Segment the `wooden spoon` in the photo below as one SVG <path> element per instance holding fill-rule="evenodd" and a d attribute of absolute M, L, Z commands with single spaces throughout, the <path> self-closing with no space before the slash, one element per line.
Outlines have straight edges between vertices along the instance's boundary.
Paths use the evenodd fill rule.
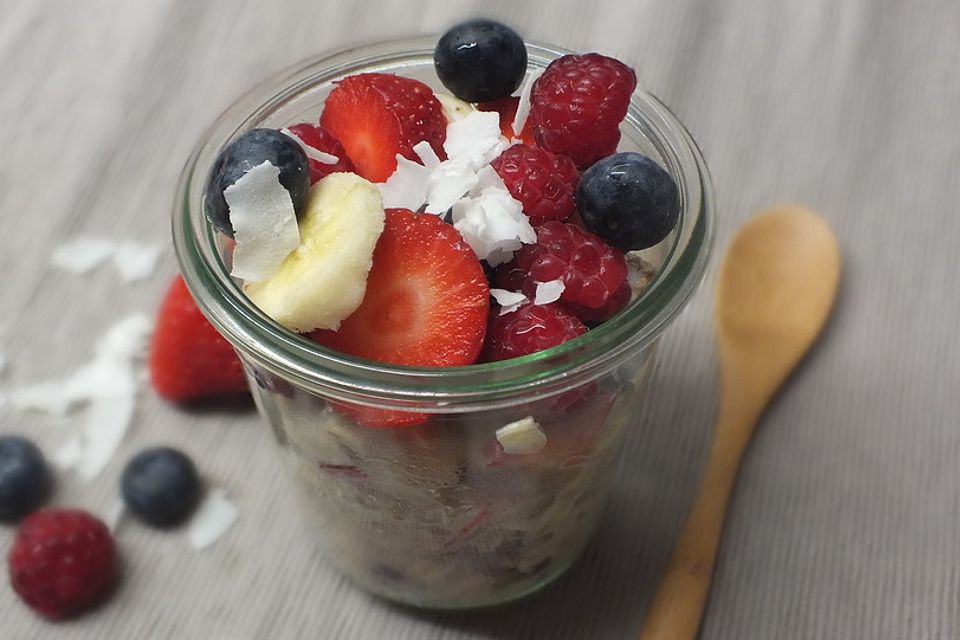
<path fill-rule="evenodd" d="M 838 287 L 841 261 L 838 243 L 828 223 L 815 212 L 801 206 L 783 205 L 755 217 L 738 232 L 727 253 L 719 279 L 715 312 L 721 372 L 719 411 L 712 446 L 700 488 L 639 637 L 643 640 L 691 640 L 696 637 L 707 599 L 725 514 L 742 456 L 766 405 L 817 337 L 829 314 Z"/>

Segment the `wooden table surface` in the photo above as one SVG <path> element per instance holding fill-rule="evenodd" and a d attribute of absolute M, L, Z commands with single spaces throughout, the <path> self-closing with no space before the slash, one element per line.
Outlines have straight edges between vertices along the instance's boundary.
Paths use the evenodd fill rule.
<path fill-rule="evenodd" d="M 204 128 L 244 89 L 302 58 L 351 44 L 439 32 L 457 20 L 480 14 L 498 17 L 532 40 L 615 54 L 636 67 L 642 86 L 659 96 L 688 125 L 711 166 L 718 201 L 718 249 L 703 289 L 663 339 L 651 394 L 628 437 L 613 497 L 596 540 L 570 574 L 535 599 L 495 611 L 450 615 L 420 613 L 384 604 L 356 590 L 326 564 L 299 523 L 270 435 L 246 403 L 187 411 L 163 403 L 143 384 L 132 429 L 108 467 L 92 481 L 62 473 L 52 502 L 105 514 L 116 497 L 119 472 L 130 455 L 148 444 L 173 444 L 193 454 L 209 483 L 224 488 L 240 510 L 238 523 L 208 551 L 192 551 L 182 531 L 157 532 L 129 522 L 117 534 L 124 561 L 123 583 L 109 604 L 77 620 L 52 625 L 32 615 L 5 585 L 0 589 L 0 636 L 9 640 L 135 638 L 205 639 L 380 638 L 448 640 L 466 638 L 620 639 L 633 637 L 639 626 L 695 486 L 714 409 L 715 376 L 710 317 L 717 258 L 734 228 L 753 212 L 782 201 L 802 201 L 822 211 L 836 227 L 846 258 L 840 305 L 822 342 L 770 411 L 747 459 L 736 493 L 702 636 L 705 640 L 844 638 L 945 640 L 960 637 L 960 351 L 957 333 L 960 232 L 960 3 L 883 0 L 600 2 L 319 1 L 261 2 L 0 0 L 0 284 L 0 351 L 6 358 L 0 391 L 68 374 L 89 359 L 94 343 L 118 317 L 153 311 L 176 266 L 169 244 L 169 219 L 178 172 Z M 108 265 L 82 277 L 50 266 L 53 248 L 83 235 L 163 245 L 154 277 L 126 285 Z M 59 420 L 0 407 L 0 432 L 29 432 L 48 453 L 61 446 L 80 416 Z M 8 548 L 14 530 L 0 527 L 0 548 Z"/>

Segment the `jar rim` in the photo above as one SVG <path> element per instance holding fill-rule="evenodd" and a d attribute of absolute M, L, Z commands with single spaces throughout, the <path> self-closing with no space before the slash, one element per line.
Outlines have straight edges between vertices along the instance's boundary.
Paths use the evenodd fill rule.
<path fill-rule="evenodd" d="M 457 407 L 505 405 L 552 395 L 600 377 L 627 358 L 652 344 L 685 306 L 702 279 L 713 241 L 713 195 L 708 171 L 697 145 L 678 119 L 653 95 L 637 90 L 632 97 L 624 126 L 642 133 L 657 149 L 682 192 L 680 219 L 662 266 L 642 294 L 616 316 L 565 344 L 527 356 L 499 362 L 440 368 L 399 366 L 366 360 L 328 349 L 279 325 L 253 305 L 230 275 L 217 249 L 217 234 L 203 213 L 203 194 L 210 166 L 220 149 L 245 130 L 261 125 L 268 115 L 293 98 L 352 73 L 375 70 L 432 57 L 436 36 L 383 42 L 348 49 L 306 60 L 265 80 L 228 107 L 201 138 L 181 173 L 172 221 L 174 245 L 185 282 L 206 318 L 249 362 L 304 388 L 341 400 L 416 411 L 418 407 Z M 547 45 L 528 43 L 528 68 L 535 69 L 572 52 Z"/>

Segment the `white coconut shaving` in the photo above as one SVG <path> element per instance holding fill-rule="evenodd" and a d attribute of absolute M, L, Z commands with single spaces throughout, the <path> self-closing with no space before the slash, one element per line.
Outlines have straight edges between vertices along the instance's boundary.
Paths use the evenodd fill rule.
<path fill-rule="evenodd" d="M 125 282 L 130 283 L 147 279 L 152 275 L 162 250 L 161 246 L 156 244 L 144 244 L 131 241 L 122 241 L 115 246 L 112 256 L 112 260 L 121 278 Z"/>
<path fill-rule="evenodd" d="M 397 168 L 387 181 L 377 185 L 381 193 L 384 208 L 404 208 L 416 211 L 422 206 L 426 200 L 427 183 L 429 179 L 431 170 L 422 165 L 397 154 Z"/>
<path fill-rule="evenodd" d="M 507 454 L 516 455 L 532 454 L 541 451 L 546 445 L 548 440 L 540 425 L 531 415 L 523 419 L 504 426 L 496 431 L 496 438 Z"/>
<path fill-rule="evenodd" d="M 51 265 L 79 275 L 85 274 L 111 257 L 116 245 L 111 241 L 101 238 L 79 237 L 57 247 L 51 255 L 50 260 Z"/>
<path fill-rule="evenodd" d="M 118 498 L 117 497 L 111 505 L 105 518 L 105 523 L 112 534 L 116 534 L 125 518 L 126 510 L 125 505 L 122 499 Z"/>
<path fill-rule="evenodd" d="M 521 306 L 527 302 L 528 298 L 521 292 L 513 292 L 503 289 L 491 288 L 490 293 L 500 307 L 499 315 L 505 315 L 515 311 Z"/>
<path fill-rule="evenodd" d="M 502 135 L 499 122 L 499 113 L 493 112 L 473 111 L 461 119 L 448 123 L 444 148 L 449 159 L 460 158 L 467 158 L 476 170 L 490 163 L 508 147 L 509 143 Z"/>
<path fill-rule="evenodd" d="M 442 162 L 428 141 L 422 141 L 411 147 L 417 156 L 421 159 L 423 166 L 432 171 L 438 167 Z"/>
<path fill-rule="evenodd" d="M 478 174 L 468 158 L 462 157 L 443 162 L 436 169 L 430 173 L 427 183 L 426 195 L 427 203 L 426 212 L 441 215 L 451 208 L 454 204 L 475 187 L 478 181 Z"/>
<path fill-rule="evenodd" d="M 77 407 L 84 406 L 85 410 L 80 430 L 69 435 L 60 449 L 53 454 L 52 459 L 62 469 L 75 469 L 84 479 L 98 475 L 111 459 L 130 426 L 135 408 L 139 363 L 152 327 L 151 321 L 145 315 L 137 314 L 123 319 L 110 328 L 95 346 L 93 359 L 66 378 L 42 382 L 13 390 L 9 395 L 10 405 L 19 411 L 36 410 L 60 418 Z"/>
<path fill-rule="evenodd" d="M 565 283 L 560 279 L 544 282 L 537 282 L 534 300 L 534 305 L 544 305 L 549 304 L 558 300 L 565 288 Z"/>
<path fill-rule="evenodd" d="M 530 112 L 532 87 L 536 80 L 541 76 L 545 69 L 539 69 L 530 73 L 526 78 L 522 87 L 517 108 L 512 125 L 512 129 L 515 136 L 519 137 L 521 134 L 528 118 Z"/>
<path fill-rule="evenodd" d="M 457 120 L 461 119 L 476 109 L 472 104 L 459 99 L 451 95 L 439 93 L 441 94 L 434 94 L 440 103 L 443 114 L 448 123 Z"/>
<path fill-rule="evenodd" d="M 509 192 L 487 187 L 479 196 L 462 199 L 453 205 L 453 226 L 458 230 L 480 259 L 485 259 L 492 266 L 507 262 L 524 243 L 531 244 L 536 242 L 536 233 L 529 221 L 522 211 L 522 205 L 510 196 Z"/>
<path fill-rule="evenodd" d="M 270 277 L 289 254 L 299 246 L 300 238 L 293 203 L 289 193 L 279 181 L 280 169 L 266 161 L 251 169 L 238 180 L 224 190 L 224 197 L 229 207 L 229 215 L 236 243 L 231 274 L 248 282 L 260 282 Z"/>
<path fill-rule="evenodd" d="M 212 489 L 207 494 L 201 505 L 191 519 L 188 536 L 190 546 L 196 550 L 203 550 L 211 545 L 229 530 L 239 515 L 237 508 L 228 498 L 225 491 L 221 489 Z"/>
<path fill-rule="evenodd" d="M 283 128 L 279 131 L 293 139 L 301 148 L 309 159 L 312 159 L 322 164 L 333 165 L 337 164 L 340 160 L 337 156 L 315 148 L 306 143 L 303 139 L 287 128 Z"/>

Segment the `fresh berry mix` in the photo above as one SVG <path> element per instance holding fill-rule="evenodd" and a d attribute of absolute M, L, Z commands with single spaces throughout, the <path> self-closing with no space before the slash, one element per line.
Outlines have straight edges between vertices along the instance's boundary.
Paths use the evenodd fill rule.
<path fill-rule="evenodd" d="M 76 615 L 96 605 L 106 597 L 115 583 L 118 571 L 115 546 L 107 527 L 98 519 L 85 511 L 61 509 L 44 509 L 36 512 L 24 520 L 17 531 L 8 559 L 10 581 L 14 590 L 26 604 L 45 617 L 58 619 Z"/>
<path fill-rule="evenodd" d="M 295 140 L 277 130 L 260 128 L 245 132 L 221 152 L 215 162 L 208 182 L 205 199 L 207 216 L 217 229 L 233 237 L 233 228 L 229 215 L 229 208 L 224 196 L 224 190 L 233 184 L 254 167 L 266 162 L 278 168 L 280 182 L 290 195 L 295 211 L 299 213 L 303 209 L 310 182 L 310 174 L 307 156 Z"/>
<path fill-rule="evenodd" d="M 311 185 L 324 177 L 332 173 L 343 172 L 355 173 L 355 168 L 338 140 L 320 126 L 305 123 L 301 123 L 289 127 L 289 131 L 299 138 L 303 144 L 317 151 L 334 157 L 338 160 L 333 163 L 320 161 L 307 155 L 309 165 Z"/>
<path fill-rule="evenodd" d="M 565 221 L 574 211 L 574 194 L 579 178 L 579 172 L 571 159 L 528 144 L 519 144 L 510 147 L 491 163 L 513 197 L 523 205 L 523 210 L 534 226 L 550 220 Z"/>
<path fill-rule="evenodd" d="M 339 140 L 360 176 L 374 182 L 384 182 L 397 168 L 396 154 L 412 160 L 418 159 L 412 148 L 419 142 L 428 141 L 438 157 L 445 158 L 443 144 L 446 134 L 446 123 L 440 103 L 428 86 L 419 81 L 388 74 L 371 73 L 351 76 L 339 82 L 328 97 L 320 121 L 322 127 Z"/>
<path fill-rule="evenodd" d="M 599 161 L 585 172 L 577 188 L 576 198 L 581 217 L 586 227 L 623 251 L 636 250 L 651 247 L 662 241 L 676 225 L 679 217 L 680 200 L 677 185 L 669 173 L 651 159 L 638 153 L 628 152 L 613 155 Z"/>
<path fill-rule="evenodd" d="M 598 310 L 609 305 L 626 282 L 627 266 L 623 254 L 608 245 L 600 238 L 573 225 L 554 221 L 545 223 L 538 228 L 538 238 L 535 244 L 525 246 L 518 251 L 513 261 L 498 268 L 497 283 L 501 288 L 510 289 L 520 288 L 530 298 L 535 296 L 538 284 L 559 280 L 563 282 L 564 288 L 560 295 L 560 304 L 572 305 L 569 310 L 574 311 L 582 307 L 593 310 Z"/>
<path fill-rule="evenodd" d="M 469 102 L 481 102 L 501 99 L 511 95 L 520 85 L 527 70 L 527 52 L 524 42 L 517 33 L 505 25 L 491 20 L 478 19 L 463 23 L 452 28 L 443 35 L 436 46 L 434 54 L 436 72 L 441 81 L 456 97 Z"/>
<path fill-rule="evenodd" d="M 26 515 L 38 507 L 46 497 L 50 483 L 48 468 L 41 452 L 31 441 L 19 436 L 2 436 L 0 440 L 0 521 L 14 521 Z"/>
<path fill-rule="evenodd" d="M 180 523 L 193 511 L 198 502 L 201 492 L 201 483 L 196 469 L 190 458 L 180 451 L 167 447 L 157 447 L 143 451 L 135 456 L 124 469 L 121 480 L 121 491 L 125 505 L 135 517 L 148 524 L 156 526 L 166 526 Z"/>
<path fill-rule="evenodd" d="M 232 347 L 205 318 L 190 294 L 182 277 L 178 275 L 171 284 L 159 310 L 150 348 L 149 365 L 151 381 L 158 394 L 172 401 L 186 401 L 211 396 L 246 393 L 248 388 L 242 365 Z"/>
<path fill-rule="evenodd" d="M 536 305 L 528 304 L 513 312 L 502 315 L 492 315 L 484 350 L 485 360 L 490 361 L 504 360 L 532 354 L 564 343 L 585 333 L 588 329 L 580 320 L 557 304 Z"/>
<path fill-rule="evenodd" d="M 554 152 L 569 155 L 579 167 L 587 167 L 602 158 L 615 152 L 620 138 L 619 126 L 626 114 L 632 94 L 636 86 L 636 76 L 633 70 L 617 60 L 595 53 L 582 55 L 566 55 L 552 62 L 533 85 L 530 118 L 536 140 L 540 146 Z"/>
<path fill-rule="evenodd" d="M 519 97 L 511 96 L 503 99 L 487 102 L 477 103 L 477 109 L 481 111 L 490 111 L 497 112 L 500 117 L 500 126 L 502 135 L 507 139 L 518 139 L 522 142 L 530 145 L 534 145 L 535 141 L 531 127 L 529 117 L 526 121 L 519 136 L 514 132 L 513 127 L 514 121 L 519 104 Z"/>

